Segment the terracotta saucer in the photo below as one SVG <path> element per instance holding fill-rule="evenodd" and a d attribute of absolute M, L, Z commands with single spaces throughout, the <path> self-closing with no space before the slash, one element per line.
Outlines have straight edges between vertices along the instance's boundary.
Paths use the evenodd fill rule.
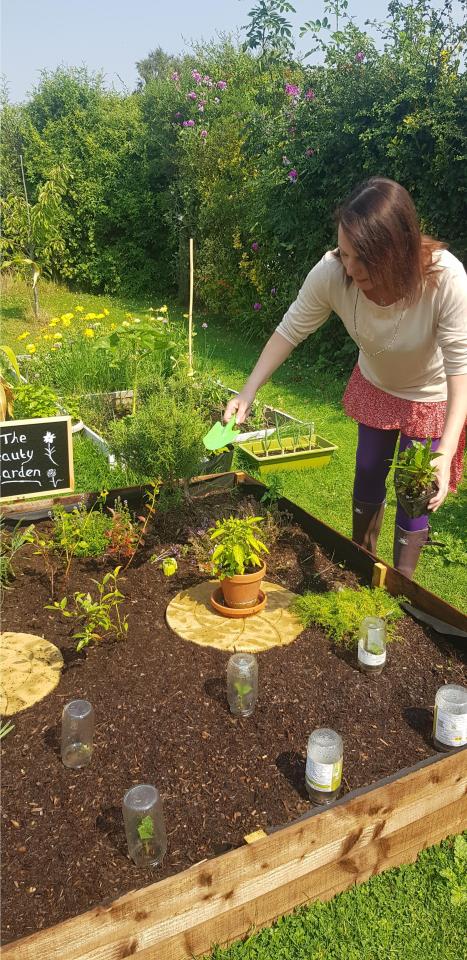
<path fill-rule="evenodd" d="M 226 606 L 223 596 L 222 588 L 218 587 L 211 596 L 210 600 L 213 608 L 223 616 L 229 618 L 246 618 L 258 613 L 265 607 L 267 599 L 266 593 L 260 590 L 258 594 L 258 601 L 253 607 L 245 608 L 233 608 Z"/>

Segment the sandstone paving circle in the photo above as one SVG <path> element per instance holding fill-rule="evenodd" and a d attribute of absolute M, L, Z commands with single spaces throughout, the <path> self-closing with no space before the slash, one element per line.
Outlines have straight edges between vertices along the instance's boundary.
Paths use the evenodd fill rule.
<path fill-rule="evenodd" d="M 267 596 L 266 606 L 261 612 L 253 616 L 239 619 L 227 619 L 213 609 L 210 600 L 212 593 L 219 585 L 219 581 L 204 581 L 192 587 L 179 592 L 170 602 L 166 611 L 166 619 L 169 626 L 180 638 L 202 646 L 210 646 L 226 652 L 238 652 L 261 653 L 274 647 L 287 645 L 294 641 L 303 631 L 303 626 L 297 617 L 289 609 L 297 594 L 275 583 L 263 581 L 262 588 Z"/>
<path fill-rule="evenodd" d="M 4 716 L 11 716 L 31 706 L 42 699 L 58 685 L 63 665 L 63 658 L 58 648 L 43 637 L 19 632 L 2 632 L 0 636 L 0 658 L 1 666 L 0 689 L 0 713 Z"/>

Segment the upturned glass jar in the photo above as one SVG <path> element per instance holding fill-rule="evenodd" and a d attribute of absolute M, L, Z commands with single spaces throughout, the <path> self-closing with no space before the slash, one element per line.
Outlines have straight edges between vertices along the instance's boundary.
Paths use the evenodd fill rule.
<path fill-rule="evenodd" d="M 438 689 L 435 698 L 435 703 L 433 729 L 433 741 L 436 748 L 441 751 L 446 751 L 464 746 L 467 742 L 467 688 L 456 684 L 448 684 Z"/>
<path fill-rule="evenodd" d="M 382 674 L 386 660 L 386 625 L 383 619 L 373 616 L 368 616 L 363 620 L 360 628 L 358 646 L 358 665 L 360 670 L 370 676 L 376 676 Z"/>
<path fill-rule="evenodd" d="M 308 740 L 305 779 L 307 792 L 311 800 L 315 803 L 322 804 L 328 803 L 337 798 L 341 787 L 343 763 L 343 742 L 341 736 L 330 728 L 319 728 L 312 732 Z"/>
<path fill-rule="evenodd" d="M 247 653 L 237 653 L 230 657 L 227 666 L 227 697 L 231 713 L 236 716 L 247 717 L 253 713 L 258 695 L 258 664 L 255 656 Z"/>
<path fill-rule="evenodd" d="M 92 705 L 87 700 L 74 700 L 65 705 L 62 712 L 61 749 L 62 762 L 66 767 L 78 769 L 84 767 L 90 762 L 92 754 L 94 729 L 94 711 Z"/>
<path fill-rule="evenodd" d="M 161 800 L 159 792 L 153 785 L 145 784 L 140 784 L 129 789 L 124 796 L 122 806 L 126 837 L 130 856 L 136 865 L 155 868 L 160 865 L 166 852 L 167 844 L 166 833 Z"/>

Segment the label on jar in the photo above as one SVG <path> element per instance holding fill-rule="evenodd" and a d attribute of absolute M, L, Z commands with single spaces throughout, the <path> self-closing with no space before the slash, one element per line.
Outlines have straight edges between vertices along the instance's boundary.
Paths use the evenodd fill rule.
<path fill-rule="evenodd" d="M 363 640 L 359 640 L 358 649 L 358 660 L 365 665 L 374 666 L 383 665 L 386 661 L 386 650 L 380 653 L 373 653 L 365 649 L 363 642 Z"/>
<path fill-rule="evenodd" d="M 324 792 L 332 792 L 338 789 L 341 783 L 343 763 L 342 757 L 338 762 L 328 764 L 317 762 L 307 755 L 305 778 L 309 786 L 316 790 Z"/>
<path fill-rule="evenodd" d="M 449 713 L 435 705 L 434 720 L 434 735 L 436 739 L 445 744 L 450 746 L 457 747 L 462 746 L 467 743 L 467 714 L 463 714 L 457 715 Z"/>

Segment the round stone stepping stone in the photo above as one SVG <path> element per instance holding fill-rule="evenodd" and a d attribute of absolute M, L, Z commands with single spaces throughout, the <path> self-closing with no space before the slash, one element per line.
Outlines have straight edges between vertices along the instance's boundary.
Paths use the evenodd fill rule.
<path fill-rule="evenodd" d="M 14 632 L 2 632 L 0 636 L 0 659 L 2 666 L 0 682 L 0 713 L 4 716 L 10 716 L 31 706 L 52 691 L 59 683 L 63 662 L 63 658 L 58 648 L 44 638 L 36 635 Z"/>

